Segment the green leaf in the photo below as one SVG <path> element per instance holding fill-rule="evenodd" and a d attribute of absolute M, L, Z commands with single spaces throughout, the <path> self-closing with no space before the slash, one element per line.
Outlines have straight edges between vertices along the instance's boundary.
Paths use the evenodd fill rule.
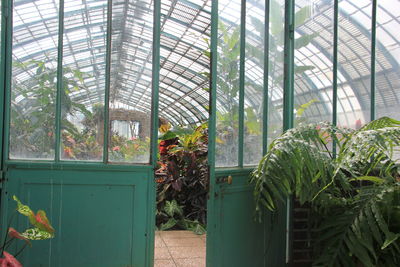
<path fill-rule="evenodd" d="M 29 206 L 22 204 L 20 200 L 14 195 L 13 198 L 17 203 L 17 210 L 19 213 L 28 217 L 33 216 L 34 213 L 33 212 L 29 207 Z"/>
<path fill-rule="evenodd" d="M 295 27 L 297 27 L 303 24 L 306 20 L 310 18 L 311 14 L 311 7 L 309 6 L 305 6 L 295 13 Z"/>
<path fill-rule="evenodd" d="M 296 111 L 296 115 L 297 117 L 301 117 L 303 114 L 313 103 L 318 102 L 318 100 L 314 99 L 311 100 L 306 103 L 299 106 Z"/>
<path fill-rule="evenodd" d="M 164 231 L 169 229 L 173 227 L 177 224 L 178 221 L 176 219 L 172 218 L 171 218 L 165 223 L 160 225 L 159 229 L 160 231 Z"/>
<path fill-rule="evenodd" d="M 37 228 L 32 228 L 24 231 L 21 235 L 22 236 L 30 240 L 42 240 L 49 239 L 54 237 L 54 235 L 46 231 L 41 230 Z"/>
<path fill-rule="evenodd" d="M 397 234 L 391 233 L 386 237 L 386 241 L 385 239 L 384 243 L 381 248 L 383 250 L 385 249 L 396 241 L 400 236 L 400 234 Z"/>
<path fill-rule="evenodd" d="M 256 17 L 250 16 L 250 20 L 252 25 L 253 25 L 255 29 L 259 34 L 257 35 L 261 35 L 264 34 L 264 33 L 266 29 L 264 22 L 263 22 L 257 18 Z M 246 45 L 247 47 L 247 44 Z"/>
<path fill-rule="evenodd" d="M 176 214 L 181 216 L 183 215 L 183 211 L 181 205 L 180 207 L 176 200 L 171 200 L 173 201 L 166 201 L 164 208 L 164 211 L 171 217 L 172 217 Z"/>
<path fill-rule="evenodd" d="M 381 183 L 385 182 L 385 180 L 381 178 L 374 176 L 362 176 L 360 177 L 356 177 L 349 180 L 350 181 L 368 181 L 380 184 Z"/>
<path fill-rule="evenodd" d="M 188 230 L 192 231 L 193 232 L 198 235 L 201 235 L 206 234 L 206 228 L 205 230 L 204 226 L 197 222 L 196 224 L 188 228 Z"/>
<path fill-rule="evenodd" d="M 280 34 L 284 29 L 284 17 L 283 15 L 284 7 L 277 2 L 276 0 L 272 0 L 271 2 L 270 0 L 270 10 L 273 12 L 270 12 L 270 22 L 271 24 L 270 29 L 271 33 L 275 38 L 279 36 Z"/>
<path fill-rule="evenodd" d="M 177 136 L 174 132 L 170 131 L 167 131 L 167 132 L 159 137 L 160 140 L 168 140 L 176 138 Z"/>
<path fill-rule="evenodd" d="M 315 37 L 319 35 L 318 33 L 312 33 L 314 34 L 310 34 L 304 35 L 296 39 L 295 38 L 295 42 L 294 49 L 299 49 L 303 47 L 306 47 Z"/>

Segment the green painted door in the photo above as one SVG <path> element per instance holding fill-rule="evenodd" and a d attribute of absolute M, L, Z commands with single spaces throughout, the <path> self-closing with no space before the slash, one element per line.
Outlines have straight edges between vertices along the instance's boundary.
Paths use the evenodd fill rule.
<path fill-rule="evenodd" d="M 217 183 L 213 192 L 213 206 L 209 208 L 208 233 L 207 254 L 208 266 L 230 266 L 234 267 L 249 266 L 265 266 L 264 262 L 265 258 L 264 256 L 265 250 L 264 243 L 265 237 L 265 223 L 260 223 L 255 220 L 254 213 L 254 204 L 252 190 L 252 186 L 248 185 L 249 170 L 232 170 L 216 171 L 215 176 Z M 233 179 L 230 185 L 228 179 Z"/>
<path fill-rule="evenodd" d="M 9 164 L 6 176 L 8 180 L 5 199 L 8 203 L 7 218 L 15 217 L 11 224 L 15 228 L 21 231 L 29 227 L 27 219 L 22 216 L 15 216 L 15 202 L 10 199 L 13 194 L 17 195 L 22 202 L 30 206 L 33 210 L 44 209 L 56 232 L 54 239 L 33 242 L 32 248 L 28 248 L 21 254 L 20 261 L 27 266 L 105 266 L 150 266 L 149 259 L 150 247 L 145 244 L 150 244 L 152 231 L 153 215 L 148 196 L 151 189 L 149 185 L 152 178 L 152 168 L 143 168 L 139 170 L 126 170 L 122 169 L 108 170 L 84 169 L 57 169 L 39 168 L 32 166 Z M 19 242 L 10 251 L 18 251 L 25 243 Z"/>
<path fill-rule="evenodd" d="M 276 42 L 284 39 L 284 22 L 283 13 L 285 1 L 274 1 L 270 7 L 270 1 L 255 1 L 233 0 L 228 3 L 224 1 L 213 1 L 212 12 L 211 56 L 211 97 L 209 157 L 210 171 L 210 199 L 208 204 L 207 263 L 209 267 L 284 266 L 286 262 L 286 232 L 286 220 L 284 216 L 278 218 L 266 213 L 256 214 L 253 196 L 253 187 L 248 181 L 252 171 L 266 151 L 268 143 L 283 131 L 282 104 L 277 96 L 283 93 L 282 71 L 283 67 L 283 46 Z M 269 23 L 269 14 L 273 14 L 273 24 Z"/>
<path fill-rule="evenodd" d="M 16 214 L 16 205 L 11 196 L 16 195 L 23 203 L 29 205 L 33 211 L 44 210 L 55 230 L 55 238 L 32 242 L 32 248 L 27 248 L 18 258 L 24 266 L 71 267 L 144 267 L 153 266 L 155 201 L 154 168 L 157 156 L 159 47 L 160 29 L 160 1 L 61 0 L 51 1 L 2 0 L 2 14 L 1 71 L 2 92 L 0 99 L 5 112 L 4 117 L 0 117 L 4 143 L 1 160 L 6 180 L 2 183 L 1 218 L 2 240 L 8 225 L 22 232 L 30 226 L 26 217 Z M 19 241 L 12 244 L 6 251 L 15 254 L 25 243 Z"/>

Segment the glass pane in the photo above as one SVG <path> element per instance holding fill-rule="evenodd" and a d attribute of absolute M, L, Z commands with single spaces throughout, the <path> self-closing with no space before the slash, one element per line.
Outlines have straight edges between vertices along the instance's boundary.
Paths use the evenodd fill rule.
<path fill-rule="evenodd" d="M 22 0 L 15 0 L 13 7 L 12 71 L 10 123 L 10 159 L 54 159 L 55 135 L 55 107 L 56 91 L 58 31 L 58 1 L 41 0 L 29 2 Z"/>
<path fill-rule="evenodd" d="M 295 18 L 295 64 L 294 68 L 295 76 L 295 82 L 294 86 L 295 94 L 295 126 L 302 122 L 307 123 L 325 121 L 332 121 L 332 94 L 333 64 L 332 60 L 333 56 L 333 0 L 304 0 L 300 1 L 296 1 Z"/>
<path fill-rule="evenodd" d="M 240 22 L 241 0 L 233 0 L 231 1 L 219 1 L 218 49 L 217 70 L 217 100 L 216 143 L 216 166 L 221 167 L 238 166 L 238 159 L 239 103 L 239 69 L 240 47 Z"/>
<path fill-rule="evenodd" d="M 64 22 L 63 53 L 63 78 L 61 126 L 62 132 L 62 143 L 61 158 L 65 160 L 102 160 L 104 125 L 104 118 L 103 114 L 104 106 L 105 84 L 107 9 L 107 0 L 89 0 L 85 1 L 65 0 L 64 5 L 65 18 Z"/>
<path fill-rule="evenodd" d="M 270 7 L 269 42 L 269 46 L 268 65 L 269 69 L 268 71 L 269 75 L 268 80 L 268 116 L 267 120 L 268 126 L 268 145 L 278 136 L 282 133 L 283 125 L 283 79 L 284 57 L 284 12 L 285 0 L 270 0 Z"/>
<path fill-rule="evenodd" d="M 109 116 L 110 126 L 110 130 L 109 161 L 114 162 L 149 163 L 150 159 L 151 110 L 152 70 L 153 14 L 153 1 L 147 0 L 143 1 L 129 0 L 127 1 L 113 1 L 113 7 L 112 38 L 110 104 L 110 112 Z"/>
<path fill-rule="evenodd" d="M 400 0 L 392 0 L 388 1 L 378 1 L 376 37 L 377 37 L 376 56 L 376 119 L 387 115 L 400 121 L 400 114 L 399 110 L 400 100 L 400 42 L 400 8 L 392 8 L 395 6 L 400 6 Z"/>
<path fill-rule="evenodd" d="M 246 5 L 246 43 L 245 76 L 245 119 L 244 123 L 245 127 L 244 140 L 244 165 L 254 165 L 258 163 L 262 155 L 262 131 L 263 109 L 264 74 L 265 24 L 265 1 L 259 0 L 260 1 L 248 2 Z"/>
<path fill-rule="evenodd" d="M 339 4 L 338 61 L 338 125 L 354 128 L 359 128 L 364 124 L 370 120 L 370 96 L 371 84 L 370 74 L 371 52 L 371 17 L 372 9 L 371 0 L 341 0 Z"/>

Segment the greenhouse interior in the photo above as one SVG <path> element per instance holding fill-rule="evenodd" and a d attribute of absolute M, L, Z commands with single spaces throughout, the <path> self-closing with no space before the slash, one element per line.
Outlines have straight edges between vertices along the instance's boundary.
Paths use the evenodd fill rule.
<path fill-rule="evenodd" d="M 400 0 L 1 0 L 0 87 L 0 193 L 0 266 L 19 267 L 129 267 L 278 267 L 283 266 L 400 267 Z"/>

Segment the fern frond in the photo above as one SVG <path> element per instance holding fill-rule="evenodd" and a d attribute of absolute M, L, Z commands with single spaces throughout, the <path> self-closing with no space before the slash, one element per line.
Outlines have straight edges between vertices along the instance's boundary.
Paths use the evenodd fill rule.
<path fill-rule="evenodd" d="M 373 186 L 360 189 L 360 194 L 356 195 L 355 200 L 351 205 L 338 206 L 325 215 L 325 220 L 321 222 L 321 226 L 318 232 L 321 233 L 317 240 L 316 247 L 324 247 L 324 251 L 319 251 L 320 256 L 314 263 L 315 266 L 357 266 L 358 261 L 362 263 L 364 267 L 383 266 L 378 263 L 386 261 L 386 257 L 390 256 L 395 263 L 400 260 L 395 252 L 398 241 L 398 235 L 390 231 L 389 226 L 391 222 L 387 220 L 387 214 L 383 208 L 388 204 L 387 198 L 393 199 L 392 194 L 399 194 L 400 190 L 394 190 L 386 185 L 384 186 Z M 384 265 L 387 266 L 399 266 L 397 265 Z M 337 265 L 340 263 L 345 263 L 347 264 Z M 381 255 L 385 255 L 384 259 Z"/>
<path fill-rule="evenodd" d="M 328 144 L 334 140 L 339 140 L 337 136 L 341 131 L 328 124 L 317 124 L 301 125 L 297 128 L 289 130 L 271 144 L 268 152 L 262 159 L 258 167 L 252 174 L 251 180 L 255 185 L 254 194 L 258 211 L 261 205 L 271 210 L 274 210 L 278 201 L 285 201 L 286 197 L 293 193 L 303 203 L 310 201 L 319 191 L 330 183 L 333 175 L 334 167 L 332 164 L 332 157 L 328 149 Z"/>
<path fill-rule="evenodd" d="M 396 120 L 392 118 L 386 117 L 381 117 L 381 118 L 374 120 L 368 123 L 358 130 L 358 131 L 375 130 L 388 127 L 399 127 L 400 125 L 400 121 Z"/>

